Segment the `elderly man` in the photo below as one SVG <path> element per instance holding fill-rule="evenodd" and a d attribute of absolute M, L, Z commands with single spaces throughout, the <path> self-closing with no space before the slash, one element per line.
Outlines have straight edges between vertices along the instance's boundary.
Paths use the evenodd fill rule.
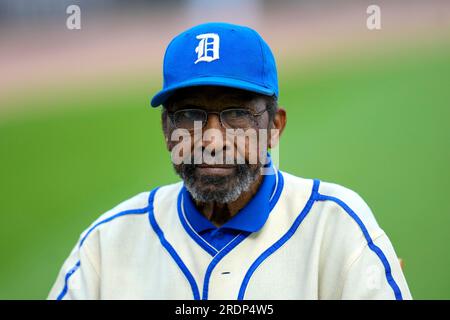
<path fill-rule="evenodd" d="M 387 236 L 379 226 L 366 203 L 354 192 L 338 185 L 293 176 L 276 168 L 267 150 L 276 146 L 286 124 L 286 111 L 277 105 L 278 87 L 275 60 L 268 45 L 256 31 L 246 27 L 223 23 L 207 23 L 192 28 L 175 37 L 169 45 L 164 58 L 164 88 L 153 97 L 151 104 L 155 107 L 162 104 L 162 126 L 173 165 L 183 182 L 164 186 L 137 195 L 105 213 L 85 231 L 65 263 L 49 295 L 50 299 L 411 299 L 410 293 L 395 252 Z"/>

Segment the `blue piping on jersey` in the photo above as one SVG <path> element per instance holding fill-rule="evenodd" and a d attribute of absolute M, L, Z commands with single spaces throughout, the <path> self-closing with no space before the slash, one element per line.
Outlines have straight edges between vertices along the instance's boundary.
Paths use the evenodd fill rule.
<path fill-rule="evenodd" d="M 70 278 L 80 266 L 80 261 L 78 261 L 73 268 L 72 268 L 67 272 L 65 276 L 64 287 L 60 294 L 58 295 L 57 300 L 62 300 L 66 294 L 68 290 L 68 282 Z"/>
<path fill-rule="evenodd" d="M 194 241 L 213 257 L 218 253 L 218 250 L 211 246 L 198 234 L 192 228 L 187 222 L 183 213 L 182 202 L 183 195 L 181 190 L 178 195 L 177 202 L 177 209 L 179 217 L 180 220 L 184 228 Z"/>
<path fill-rule="evenodd" d="M 79 247 L 81 248 L 82 245 L 89 234 L 96 228 L 100 225 L 111 221 L 118 217 L 131 214 L 143 214 L 148 212 L 148 206 L 144 208 L 134 209 L 132 209 L 121 212 L 111 217 L 99 222 L 92 227 L 85 235 L 80 242 Z"/>
<path fill-rule="evenodd" d="M 84 235 L 79 244 L 79 250 L 86 239 L 91 232 L 100 225 L 111 221 L 118 217 L 131 214 L 143 214 L 148 212 L 148 206 L 144 208 L 126 210 L 119 213 L 99 222 L 90 228 L 86 234 Z M 68 291 L 68 282 L 70 278 L 79 268 L 81 264 L 80 260 L 65 274 L 65 281 L 64 286 L 60 294 L 58 295 L 57 300 L 62 300 Z"/>
<path fill-rule="evenodd" d="M 187 279 L 191 287 L 193 294 L 194 300 L 200 300 L 199 290 L 194 278 L 186 266 L 170 243 L 165 239 L 163 232 L 157 223 L 154 214 L 153 206 L 154 198 L 155 194 L 158 188 L 153 190 L 150 194 L 148 202 L 149 203 L 148 207 L 149 219 L 151 225 L 158 236 L 162 245 L 165 248 L 175 261 Z"/>
<path fill-rule="evenodd" d="M 277 181 L 277 185 L 276 189 L 274 193 L 271 197 L 269 205 L 269 211 L 271 212 L 277 203 L 280 197 L 282 191 L 284 187 L 284 179 L 281 173 L 282 172 L 278 170 L 277 173 L 278 180 Z"/>
<path fill-rule="evenodd" d="M 286 242 L 291 238 L 298 228 L 301 223 L 307 215 L 311 209 L 314 202 L 315 202 L 320 182 L 319 180 L 314 180 L 312 189 L 310 197 L 305 206 L 288 231 L 276 242 L 270 247 L 263 252 L 253 263 L 250 267 L 245 276 L 240 288 L 238 295 L 238 300 L 243 300 L 248 283 L 251 277 L 255 271 L 261 264 L 267 258 L 273 253 L 277 250 Z"/>
<path fill-rule="evenodd" d="M 399 287 L 393 278 L 390 265 L 384 253 L 378 246 L 374 244 L 372 239 L 367 229 L 362 221 L 348 205 L 341 200 L 335 197 L 319 194 L 318 195 L 318 201 L 330 201 L 334 202 L 344 209 L 355 221 L 359 226 L 364 235 L 370 249 L 378 256 L 382 263 L 385 269 L 386 278 L 389 284 L 393 290 L 396 300 L 403 300 L 401 291 Z"/>
<path fill-rule="evenodd" d="M 233 249 L 246 238 L 248 238 L 246 237 L 252 233 L 249 232 L 243 232 L 236 237 L 215 256 L 208 266 L 206 272 L 204 281 L 203 294 L 202 300 L 208 300 L 209 281 L 213 270 L 223 257 L 224 257 Z"/>
<path fill-rule="evenodd" d="M 226 246 L 218 253 L 214 256 L 213 260 L 209 264 L 205 274 L 203 290 L 203 295 L 202 300 L 207 300 L 208 298 L 209 282 L 212 272 L 216 266 L 220 261 L 223 258 L 233 249 L 246 238 L 252 233 L 248 232 L 243 232 L 235 238 Z M 279 199 L 284 186 L 284 180 L 282 175 L 280 171 L 278 171 L 278 184 L 277 189 L 274 195 L 271 200 L 270 205 L 270 211 L 272 211 Z"/>

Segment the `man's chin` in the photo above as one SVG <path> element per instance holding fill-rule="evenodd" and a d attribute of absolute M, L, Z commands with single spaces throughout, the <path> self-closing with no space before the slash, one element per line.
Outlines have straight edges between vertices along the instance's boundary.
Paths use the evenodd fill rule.
<path fill-rule="evenodd" d="M 186 187 L 194 199 L 201 202 L 209 202 L 228 203 L 234 201 L 240 196 L 242 192 L 246 192 L 257 178 L 259 174 L 259 168 L 253 168 L 247 165 L 237 165 L 233 166 L 217 165 L 218 166 L 185 164 L 186 165 L 177 165 L 173 167 L 183 180 Z"/>
<path fill-rule="evenodd" d="M 239 188 L 235 188 L 238 186 L 239 182 L 234 172 L 226 172 L 203 174 L 199 175 L 196 171 L 196 178 L 188 189 L 195 198 L 203 202 L 208 202 L 212 201 L 221 203 L 223 201 L 227 202 L 236 198 L 240 194 L 236 194 Z"/>

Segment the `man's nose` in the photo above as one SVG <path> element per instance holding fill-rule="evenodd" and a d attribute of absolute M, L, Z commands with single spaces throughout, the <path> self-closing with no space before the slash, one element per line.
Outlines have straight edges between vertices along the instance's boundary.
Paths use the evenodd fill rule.
<path fill-rule="evenodd" d="M 213 113 L 209 113 L 207 119 L 205 126 L 204 125 L 204 130 L 213 129 L 222 130 L 223 129 L 221 124 L 219 114 Z"/>
<path fill-rule="evenodd" d="M 221 124 L 219 114 L 213 113 L 209 113 L 207 121 L 203 129 L 204 138 L 202 142 L 203 149 L 208 146 L 215 154 L 215 151 L 222 151 L 225 147 L 225 131 Z"/>

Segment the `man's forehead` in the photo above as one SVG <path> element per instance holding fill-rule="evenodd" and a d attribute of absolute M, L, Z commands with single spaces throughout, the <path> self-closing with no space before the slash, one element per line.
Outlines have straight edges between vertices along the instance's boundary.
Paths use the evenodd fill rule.
<path fill-rule="evenodd" d="M 254 99 L 258 96 L 248 91 L 246 91 L 232 88 L 215 86 L 200 86 L 196 87 L 193 87 L 181 89 L 176 92 L 173 96 L 171 100 L 177 103 L 190 102 L 195 103 L 193 102 L 218 101 L 226 101 L 247 102 Z"/>

